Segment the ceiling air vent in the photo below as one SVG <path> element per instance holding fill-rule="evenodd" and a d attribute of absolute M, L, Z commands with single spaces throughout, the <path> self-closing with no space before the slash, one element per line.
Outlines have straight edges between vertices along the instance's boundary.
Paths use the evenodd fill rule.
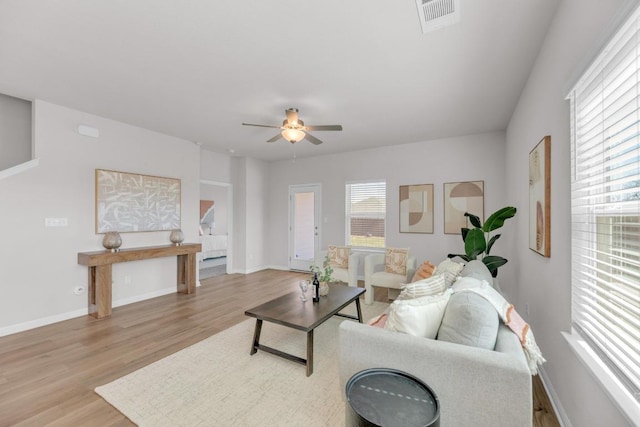
<path fill-rule="evenodd" d="M 420 21 L 423 33 L 426 33 L 440 28 L 458 23 L 460 19 L 460 0 L 416 0 Z"/>

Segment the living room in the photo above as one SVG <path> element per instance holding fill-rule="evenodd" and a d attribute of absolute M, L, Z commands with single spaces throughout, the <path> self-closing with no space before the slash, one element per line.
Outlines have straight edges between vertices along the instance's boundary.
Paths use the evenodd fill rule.
<path fill-rule="evenodd" d="M 233 191 L 233 236 L 229 261 L 230 273 L 248 274 L 268 269 L 288 270 L 288 186 L 318 182 L 322 187 L 322 245 L 344 243 L 344 182 L 371 179 L 385 179 L 387 188 L 387 245 L 408 248 L 418 259 L 436 262 L 461 249 L 461 236 L 443 234 L 442 189 L 444 182 L 484 180 L 486 214 L 506 205 L 516 206 L 520 212 L 505 228 L 498 251 L 510 260 L 499 272 L 500 287 L 530 324 L 546 359 L 541 375 L 562 424 L 584 426 L 631 424 L 625 414 L 580 361 L 561 333 L 571 331 L 571 305 L 570 146 L 568 91 L 633 6 L 636 1 L 563 0 L 558 3 L 520 94 L 514 95 L 514 109 L 503 129 L 488 129 L 464 135 L 441 135 L 400 144 L 313 156 L 313 148 L 280 142 L 286 151 L 280 160 L 265 160 L 246 155 L 206 149 L 186 137 L 175 137 L 155 130 L 157 123 L 140 118 L 136 126 L 100 114 L 83 111 L 64 101 L 65 85 L 57 87 L 59 101 L 53 102 L 53 92 L 44 96 L 37 85 L 24 89 L 3 48 L 5 41 L 0 42 L 0 56 L 5 71 L 0 71 L 0 93 L 33 101 L 33 159 L 9 174 L 0 174 L 0 197 L 4 217 L 2 233 L 7 243 L 1 247 L 4 295 L 0 303 L 0 336 L 9 336 L 44 325 L 87 315 L 86 294 L 74 295 L 74 289 L 87 284 L 87 268 L 77 264 L 77 252 L 100 249 L 102 236 L 94 233 L 95 169 L 100 168 L 181 179 L 183 230 L 186 242 L 197 242 L 201 180 L 231 184 Z M 543 258 L 528 248 L 528 152 L 546 135 L 551 135 L 552 182 L 551 201 L 552 257 Z M 175 260 L 163 258 L 119 265 L 113 272 L 113 307 L 121 307 L 175 292 L 175 285 L 165 279 L 175 277 Z M 400 185 L 434 183 L 436 205 L 433 234 L 399 233 L 398 189 Z M 169 232 L 123 234 L 123 248 L 167 244 Z M 9 25 L 15 1 L 0 5 L 0 34 L 16 34 L 15 24 Z M 105 85 L 107 90 L 135 90 L 124 76 Z M 88 138 L 76 132 L 79 123 L 99 129 L 99 138 Z M 251 130 L 244 137 L 264 146 L 271 134 Z M 68 218 L 67 227 L 45 227 L 43 218 Z M 382 111 L 388 108 L 381 93 L 372 99 Z M 275 116 L 279 116 L 282 102 L 272 102 Z M 153 101 L 141 97 L 140 111 Z M 395 128 L 398 124 L 390 121 L 382 126 Z M 236 122 L 236 133 L 247 131 Z M 332 138 L 326 133 L 321 136 L 327 143 Z M 33 71 L 20 69 L 26 75 Z"/>

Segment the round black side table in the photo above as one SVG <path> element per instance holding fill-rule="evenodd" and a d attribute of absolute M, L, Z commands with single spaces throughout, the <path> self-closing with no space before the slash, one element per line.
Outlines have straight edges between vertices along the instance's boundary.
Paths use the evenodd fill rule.
<path fill-rule="evenodd" d="M 430 387 L 420 380 L 402 371 L 382 368 L 364 370 L 353 375 L 346 385 L 346 427 L 372 426 L 389 427 L 422 427 L 426 426 L 439 427 L 440 405 L 437 396 Z"/>

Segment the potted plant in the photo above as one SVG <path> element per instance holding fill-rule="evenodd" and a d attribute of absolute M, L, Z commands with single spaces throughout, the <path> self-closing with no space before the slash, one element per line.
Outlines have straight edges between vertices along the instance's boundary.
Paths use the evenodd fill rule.
<path fill-rule="evenodd" d="M 310 265 L 310 270 L 312 274 L 312 279 L 317 273 L 318 281 L 320 282 L 320 286 L 319 295 L 322 296 L 327 295 L 329 290 L 328 283 L 333 281 L 333 278 L 331 276 L 333 272 L 328 256 L 325 256 L 322 267 L 314 265 Z"/>
<path fill-rule="evenodd" d="M 516 207 L 507 206 L 491 214 L 482 225 L 478 217 L 467 212 L 463 215 L 468 217 L 474 228 L 462 228 L 461 233 L 465 248 L 465 254 L 448 254 L 449 259 L 457 256 L 468 262 L 469 261 L 479 259 L 487 266 L 493 277 L 497 277 L 498 268 L 508 262 L 506 258 L 489 254 L 495 242 L 501 237 L 501 234 L 490 235 L 492 232 L 502 227 L 507 219 L 514 217 L 517 211 Z"/>

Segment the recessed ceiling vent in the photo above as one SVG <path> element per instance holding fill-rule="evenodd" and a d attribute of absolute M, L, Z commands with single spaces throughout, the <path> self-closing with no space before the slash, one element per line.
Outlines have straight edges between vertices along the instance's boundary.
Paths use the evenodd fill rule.
<path fill-rule="evenodd" d="M 416 0 L 420 21 L 423 33 L 425 33 L 458 23 L 460 19 L 460 0 Z"/>

